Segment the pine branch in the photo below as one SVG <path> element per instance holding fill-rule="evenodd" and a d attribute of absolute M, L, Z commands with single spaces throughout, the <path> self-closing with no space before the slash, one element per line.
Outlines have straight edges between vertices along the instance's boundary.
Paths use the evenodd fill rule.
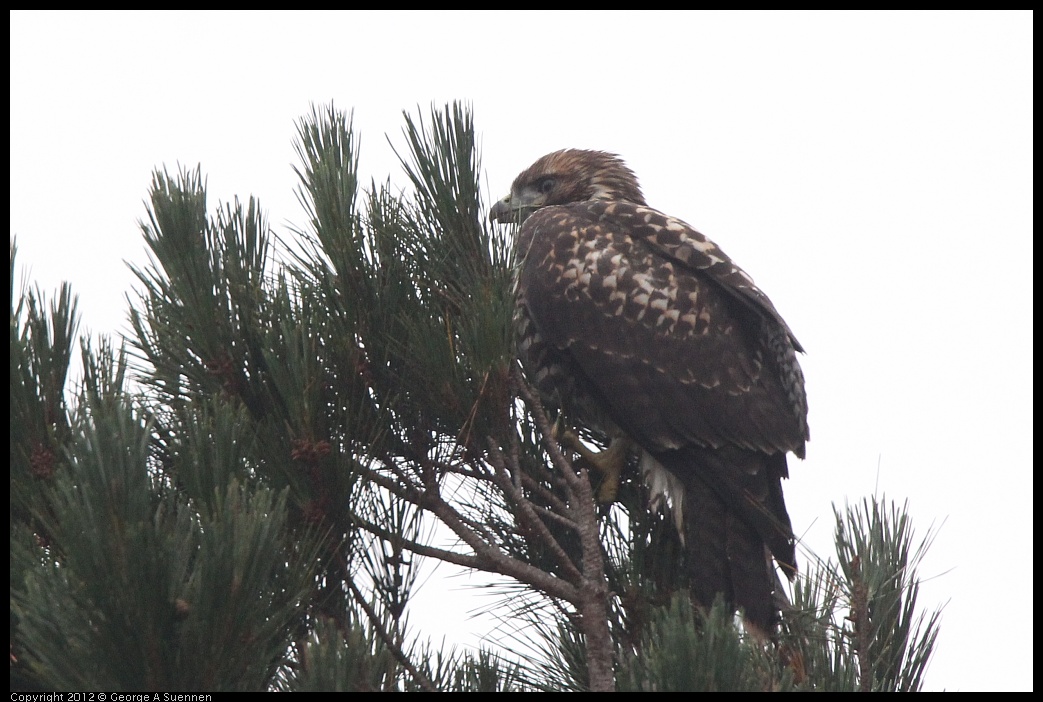
<path fill-rule="evenodd" d="M 613 691 L 615 687 L 613 668 L 613 643 L 608 627 L 608 589 L 602 557 L 594 497 L 586 470 L 580 466 L 578 470 L 570 466 L 553 440 L 550 422 L 516 365 L 513 369 L 515 385 L 533 415 L 546 449 L 554 464 L 575 494 L 575 524 L 578 530 L 583 550 L 583 574 L 577 600 L 571 600 L 578 608 L 581 618 L 580 626 L 585 636 L 590 689 L 594 691 Z"/>
<path fill-rule="evenodd" d="M 438 690 L 428 677 L 415 667 L 398 645 L 384 630 L 384 622 L 380 619 L 353 582 L 349 580 L 347 583 L 358 606 L 362 608 L 369 618 L 374 630 L 398 661 L 409 673 L 423 691 L 433 692 Z"/>

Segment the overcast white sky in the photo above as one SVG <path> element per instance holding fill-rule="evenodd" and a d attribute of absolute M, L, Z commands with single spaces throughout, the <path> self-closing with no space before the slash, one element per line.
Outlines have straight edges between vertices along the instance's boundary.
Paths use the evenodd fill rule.
<path fill-rule="evenodd" d="M 90 332 L 126 331 L 126 295 L 133 281 L 125 263 L 147 261 L 137 224 L 154 166 L 203 165 L 212 203 L 256 194 L 278 233 L 306 221 L 293 194 L 294 122 L 315 103 L 353 109 L 363 139 L 362 174 L 406 185 L 385 134 L 401 148 L 401 114 L 462 98 L 474 107 L 492 197 L 505 194 L 513 177 L 540 155 L 567 146 L 619 152 L 637 173 L 650 204 L 695 226 L 720 244 L 766 291 L 804 345 L 812 437 L 806 462 L 793 461 L 785 496 L 806 547 L 823 556 L 830 554 L 833 504 L 877 493 L 909 504 L 917 533 L 938 532 L 924 566 L 923 606 L 946 604 L 929 690 L 1032 689 L 1033 610 L 1032 461 L 1032 13 L 299 13 L 15 13 L 11 15 L 11 234 L 18 237 L 20 267 L 47 291 L 71 281 Z M 455 585 L 413 618 L 429 630 L 472 645 L 490 625 L 467 619 L 467 611 L 488 602 Z"/>

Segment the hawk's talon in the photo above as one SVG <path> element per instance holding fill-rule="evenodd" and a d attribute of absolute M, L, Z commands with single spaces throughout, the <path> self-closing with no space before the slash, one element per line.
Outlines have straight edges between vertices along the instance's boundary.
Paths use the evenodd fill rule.
<path fill-rule="evenodd" d="M 554 428 L 554 436 L 558 442 L 578 455 L 578 460 L 601 475 L 602 481 L 597 490 L 595 498 L 599 504 L 611 504 L 617 500 L 622 471 L 625 466 L 632 441 L 623 436 L 615 436 L 611 439 L 609 447 L 602 451 L 593 451 L 584 444 L 573 430 L 565 428 L 560 417 Z"/>

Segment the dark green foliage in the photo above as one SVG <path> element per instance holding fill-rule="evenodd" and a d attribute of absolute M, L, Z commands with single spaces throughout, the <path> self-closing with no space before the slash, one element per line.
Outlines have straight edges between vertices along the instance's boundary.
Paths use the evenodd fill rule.
<path fill-rule="evenodd" d="M 719 599 L 708 613 L 694 612 L 685 595 L 678 595 L 667 606 L 656 609 L 639 642 L 628 651 L 622 654 L 618 682 L 620 691 L 666 692 L 672 691 L 747 692 L 782 691 L 791 689 L 792 673 L 779 667 L 770 651 L 753 639 L 741 636 L 731 612 L 727 611 Z"/>
<path fill-rule="evenodd" d="M 836 544 L 844 581 L 849 588 L 846 594 L 850 603 L 849 636 L 860 663 L 859 686 L 863 691 L 919 691 L 922 686 L 924 673 L 937 637 L 940 612 L 928 615 L 917 609 L 919 586 L 917 568 L 931 540 L 930 536 L 915 545 L 910 521 L 905 509 L 879 502 L 866 500 L 860 507 L 836 513 Z"/>
<path fill-rule="evenodd" d="M 11 500 L 12 522 L 31 524 L 34 514 L 46 507 L 41 487 L 64 463 L 61 448 L 69 438 L 69 424 L 65 396 L 66 379 L 72 358 L 77 324 L 76 305 L 69 286 L 64 285 L 49 310 L 41 293 L 35 290 L 15 295 L 15 246 L 12 241 L 10 252 L 11 280 L 10 318 L 10 359 L 11 369 L 10 408 L 12 420 L 9 425 L 10 434 Z"/>
<path fill-rule="evenodd" d="M 331 620 L 321 619 L 316 622 L 310 639 L 302 646 L 297 664 L 280 687 L 286 691 L 317 692 L 371 692 L 395 689 L 396 682 L 394 678 L 395 662 L 386 647 L 369 629 L 360 625 L 351 626 L 345 633 L 341 632 Z"/>
<path fill-rule="evenodd" d="M 18 617 L 19 640 L 25 647 L 26 664 L 54 689 L 179 690 L 259 689 L 271 679 L 302 615 L 306 594 L 310 591 L 318 538 L 302 530 L 293 544 L 286 541 L 286 496 L 277 497 L 267 490 L 244 491 L 234 480 L 209 495 L 207 508 L 194 508 L 184 496 L 169 491 L 150 464 L 150 424 L 117 396 L 96 394 L 104 386 L 95 386 L 81 397 L 84 407 L 65 452 L 67 464 L 50 479 L 46 507 L 35 514 L 48 538 L 32 538 L 23 527 L 11 544 L 21 563 L 40 563 L 24 572 L 24 582 L 12 590 L 12 606 Z"/>

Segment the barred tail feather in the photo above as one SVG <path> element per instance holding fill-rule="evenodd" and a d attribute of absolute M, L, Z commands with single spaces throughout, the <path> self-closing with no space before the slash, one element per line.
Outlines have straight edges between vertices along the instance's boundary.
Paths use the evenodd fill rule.
<path fill-rule="evenodd" d="M 778 617 L 775 593 L 777 579 L 772 561 L 773 555 L 789 578 L 795 573 L 795 547 L 789 518 L 782 497 L 781 478 L 785 473 L 785 455 L 765 454 L 734 448 L 719 449 L 688 449 L 658 455 L 659 460 L 684 483 L 685 489 L 683 504 L 685 547 L 692 598 L 697 605 L 708 608 L 719 592 L 730 606 L 743 608 L 747 622 L 762 632 L 770 631 Z"/>

